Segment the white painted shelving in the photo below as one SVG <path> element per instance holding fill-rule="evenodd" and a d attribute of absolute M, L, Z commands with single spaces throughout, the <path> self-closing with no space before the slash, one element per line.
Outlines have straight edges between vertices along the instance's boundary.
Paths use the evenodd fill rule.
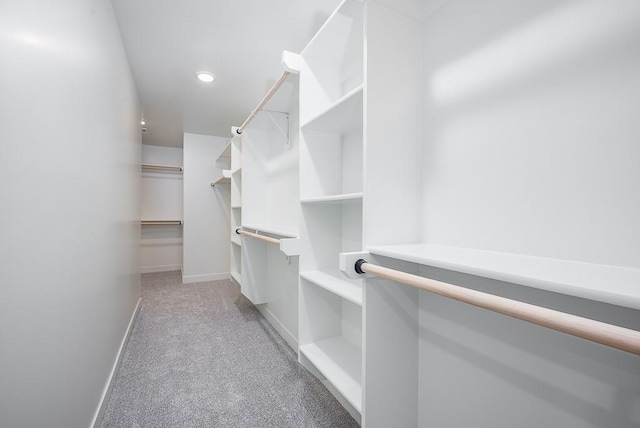
<path fill-rule="evenodd" d="M 363 243 L 363 106 L 364 4 L 357 1 L 344 1 L 301 53 L 304 65 L 300 75 L 300 200 L 302 208 L 301 227 L 302 252 L 301 257 L 299 327 L 299 360 L 313 372 L 319 374 L 355 419 L 361 420 L 362 404 L 362 281 L 348 279 L 338 271 L 338 253 L 361 250 Z"/>

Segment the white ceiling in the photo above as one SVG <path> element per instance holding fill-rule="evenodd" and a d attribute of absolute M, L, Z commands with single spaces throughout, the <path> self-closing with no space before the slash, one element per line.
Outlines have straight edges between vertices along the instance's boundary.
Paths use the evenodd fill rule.
<path fill-rule="evenodd" d="M 230 137 L 230 126 L 239 126 L 283 72 L 280 60 L 282 50 L 300 52 L 341 0 L 112 0 L 139 95 L 148 131 L 143 134 L 143 144 L 181 147 L 184 132 Z M 209 71 L 217 77 L 213 83 L 205 84 L 196 79 L 195 73 L 202 70 Z"/>

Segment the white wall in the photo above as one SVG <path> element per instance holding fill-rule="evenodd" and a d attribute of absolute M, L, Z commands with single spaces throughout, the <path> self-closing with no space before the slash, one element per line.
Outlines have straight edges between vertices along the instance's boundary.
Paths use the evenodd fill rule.
<path fill-rule="evenodd" d="M 227 138 L 184 133 L 184 195 L 183 212 L 184 216 L 183 235 L 183 282 L 187 283 L 223 279 L 229 278 L 230 228 L 230 190 L 228 184 L 219 184 L 212 188 L 209 184 L 222 176 L 221 169 L 216 167 L 216 160 L 230 140 Z"/>
<path fill-rule="evenodd" d="M 112 8 L 109 0 L 43 2 L 30 0 L 5 0 L 0 3 L 0 193 L 0 338 L 0 427 L 88 427 L 94 418 L 140 294 L 139 263 L 140 230 L 139 221 L 140 156 L 139 103 Z"/>
<path fill-rule="evenodd" d="M 459 0 L 446 3 L 424 22 L 422 40 L 423 105 L 422 120 L 423 242 L 615 265 L 640 267 L 640 221 L 640 194 L 637 187 L 640 177 L 640 128 L 636 125 L 640 114 L 640 3 L 631 0 L 601 1 L 519 1 L 501 0 L 481 5 L 473 1 Z"/>
<path fill-rule="evenodd" d="M 141 219 L 146 220 L 181 220 L 183 213 L 183 174 L 178 172 L 142 170 L 141 197 Z M 154 226 L 144 225 L 141 231 L 141 247 L 140 264 L 142 273 L 180 270 L 182 266 L 182 226 Z M 174 147 L 142 145 L 142 164 L 173 166 L 183 166 L 183 149 Z"/>

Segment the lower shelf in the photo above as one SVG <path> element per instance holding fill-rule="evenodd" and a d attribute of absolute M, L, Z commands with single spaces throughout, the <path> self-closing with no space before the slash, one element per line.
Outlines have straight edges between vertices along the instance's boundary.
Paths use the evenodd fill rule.
<path fill-rule="evenodd" d="M 300 277 L 337 295 L 357 305 L 362 306 L 363 284 L 362 280 L 351 280 L 344 276 L 341 272 L 336 269 L 332 270 L 325 270 L 300 272 Z"/>
<path fill-rule="evenodd" d="M 361 350 L 348 341 L 343 337 L 335 337 L 300 346 L 299 350 L 315 367 L 345 398 L 355 408 L 360 412 L 362 408 L 361 366 Z"/>

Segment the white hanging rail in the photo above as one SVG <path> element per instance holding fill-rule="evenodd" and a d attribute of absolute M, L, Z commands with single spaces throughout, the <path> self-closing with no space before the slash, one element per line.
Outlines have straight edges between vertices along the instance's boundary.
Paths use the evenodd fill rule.
<path fill-rule="evenodd" d="M 423 290 L 496 312 L 575 336 L 611 347 L 635 354 L 640 356 L 640 332 L 633 330 L 609 324 L 526 303 L 517 301 L 427 278 L 418 276 L 368 263 L 361 258 L 355 264 L 355 271 L 360 274 L 368 273 L 376 276 L 405 284 Z"/>
<path fill-rule="evenodd" d="M 181 220 L 175 220 L 155 221 L 146 221 L 144 220 L 140 222 L 143 225 L 181 225 L 183 224 Z"/>
<path fill-rule="evenodd" d="M 255 233 L 250 232 L 240 229 L 236 229 L 236 233 L 240 235 L 244 235 L 257 239 L 265 241 L 270 243 L 279 245 L 280 243 L 280 239 L 273 238 Z"/>
<path fill-rule="evenodd" d="M 258 105 L 251 113 L 243 123 L 236 131 L 237 134 L 241 134 L 255 117 L 262 109 L 284 82 L 288 76 L 292 72 L 284 71 L 281 77 L 274 84 L 262 100 Z"/>
<path fill-rule="evenodd" d="M 169 171 L 180 172 L 184 171 L 182 167 L 167 166 L 155 165 L 147 164 L 143 164 L 141 165 L 142 169 Z"/>

